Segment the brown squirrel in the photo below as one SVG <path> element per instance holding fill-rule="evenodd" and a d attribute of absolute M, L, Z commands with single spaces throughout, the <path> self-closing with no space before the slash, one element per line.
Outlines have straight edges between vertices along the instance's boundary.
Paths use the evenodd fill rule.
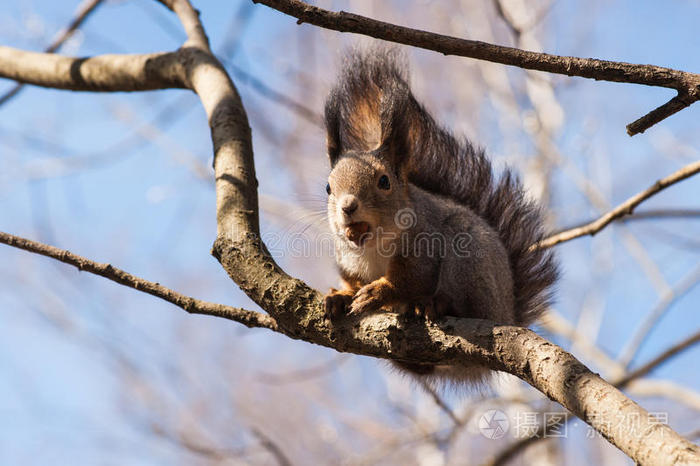
<path fill-rule="evenodd" d="M 382 309 L 422 314 L 431 319 L 447 316 L 490 319 L 499 323 L 526 326 L 533 322 L 548 305 L 557 275 L 557 267 L 551 251 L 529 248 L 544 237 L 542 214 L 537 205 L 527 198 L 517 177 L 507 170 L 498 178 L 494 177 L 490 163 L 483 152 L 466 140 L 459 141 L 439 125 L 415 99 L 407 83 L 406 73 L 393 50 L 374 50 L 365 53 L 353 52 L 348 55 L 339 81 L 330 94 L 324 107 L 328 154 L 332 169 L 328 181 L 328 220 L 335 237 L 336 258 L 345 289 L 332 289 L 324 300 L 327 316 L 335 318 L 345 313 L 363 313 Z M 438 374 L 434 365 L 398 363 L 415 374 Z M 480 379 L 486 371 L 475 367 L 470 373 L 443 372 L 447 378 Z"/>

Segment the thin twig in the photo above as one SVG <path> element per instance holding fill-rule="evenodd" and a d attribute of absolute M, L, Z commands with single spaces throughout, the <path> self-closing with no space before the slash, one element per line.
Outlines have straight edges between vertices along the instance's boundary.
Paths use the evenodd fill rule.
<path fill-rule="evenodd" d="M 239 458 L 249 453 L 252 448 L 250 446 L 232 450 L 221 449 L 204 444 L 197 441 L 183 433 L 175 433 L 168 430 L 153 422 L 150 426 L 152 433 L 159 437 L 169 441 L 181 447 L 190 452 L 216 462 L 222 462 L 235 458 Z"/>
<path fill-rule="evenodd" d="M 645 378 L 632 381 L 628 386 L 627 390 L 632 394 L 638 397 L 664 398 L 675 402 L 700 413 L 700 393 L 692 389 L 679 384 L 670 380 Z M 696 461 L 693 465 L 700 464 L 700 461 Z"/>
<path fill-rule="evenodd" d="M 696 94 L 687 93 L 679 90 L 679 94 L 664 104 L 660 106 L 626 126 L 626 129 L 629 136 L 633 136 L 637 134 L 642 133 L 647 129 L 689 106 L 699 99 Z M 696 88 L 699 85 L 695 84 Z"/>
<path fill-rule="evenodd" d="M 694 334 L 677 343 L 661 353 L 651 360 L 630 372 L 623 377 L 616 381 L 614 385 L 619 388 L 623 388 L 634 380 L 644 376 L 649 373 L 649 372 L 680 352 L 692 346 L 700 341 L 700 330 Z"/>
<path fill-rule="evenodd" d="M 279 446 L 260 430 L 256 428 L 252 428 L 252 432 L 261 442 L 261 446 L 270 452 L 275 458 L 280 466 L 291 466 L 292 464 L 284 453 Z"/>
<path fill-rule="evenodd" d="M 262 96 L 294 112 L 308 122 L 318 127 L 323 128 L 323 120 L 320 114 L 285 94 L 277 91 L 253 75 L 229 61 L 224 59 L 220 59 L 233 73 L 237 81 L 249 86 L 256 91 Z"/>
<path fill-rule="evenodd" d="M 115 267 L 110 264 L 99 263 L 74 254 L 68 251 L 3 232 L 0 232 L 0 243 L 52 258 L 74 266 L 80 270 L 89 272 L 103 277 L 123 285 L 155 296 L 171 303 L 192 314 L 200 314 L 220 317 L 236 321 L 251 328 L 259 327 L 277 330 L 277 324 L 272 317 L 256 312 L 215 303 L 199 300 L 179 293 L 156 283 L 135 276 Z"/>
<path fill-rule="evenodd" d="M 494 0 L 493 2 L 497 15 L 502 19 L 504 23 L 509 29 L 518 43 L 521 37 L 524 33 L 529 31 L 537 25 L 545 16 L 551 12 L 554 1 L 552 1 L 542 7 L 533 15 L 531 20 L 527 24 L 523 25 L 515 24 L 515 21 L 511 20 L 510 15 L 505 11 L 501 0 Z"/>
<path fill-rule="evenodd" d="M 88 17 L 104 0 L 86 0 L 78 6 L 70 23 L 64 28 L 58 32 L 51 44 L 44 49 L 44 53 L 53 53 L 59 49 L 59 47 L 65 43 Z M 21 91 L 25 84 L 20 82 L 0 97 L 0 106 L 13 98 Z"/>
<path fill-rule="evenodd" d="M 632 214 L 634 209 L 642 202 L 668 187 L 700 172 L 700 160 L 685 166 L 672 174 L 658 181 L 644 191 L 635 195 L 594 221 L 586 225 L 559 233 L 551 236 L 532 246 L 532 248 L 548 248 L 561 243 L 586 235 L 594 235 L 600 231 L 610 223 L 615 220 L 628 215 Z"/>
<path fill-rule="evenodd" d="M 682 279 L 671 289 L 666 293 L 663 294 L 661 299 L 645 317 L 621 351 L 618 360 L 621 365 L 628 366 L 635 357 L 639 349 L 647 337 L 658 321 L 677 299 L 685 295 L 700 283 L 700 266 L 698 266 Z"/>
<path fill-rule="evenodd" d="M 700 75 L 652 65 L 645 65 L 594 59 L 588 59 L 533 52 L 473 40 L 463 39 L 391 24 L 344 11 L 335 12 L 312 6 L 299 0 L 253 0 L 254 3 L 261 3 L 298 19 L 297 24 L 307 23 L 335 31 L 356 33 L 380 39 L 435 51 L 447 55 L 463 56 L 527 69 L 614 82 L 630 83 L 671 88 L 679 93 L 667 103 L 627 126 L 628 134 L 633 135 L 642 132 L 667 117 L 700 99 Z"/>
<path fill-rule="evenodd" d="M 350 360 L 346 354 L 340 354 L 332 359 L 312 367 L 304 368 L 279 374 L 261 371 L 257 377 L 257 381 L 267 384 L 276 385 L 281 385 L 291 383 L 307 381 L 310 379 L 326 375 L 340 367 L 341 365 Z"/>
<path fill-rule="evenodd" d="M 432 397 L 434 401 L 448 416 L 453 421 L 456 426 L 462 426 L 464 423 L 453 411 L 436 391 L 433 387 L 432 387 L 425 381 L 419 378 L 418 380 L 423 389 Z"/>
<path fill-rule="evenodd" d="M 624 372 L 624 366 L 618 363 L 604 351 L 595 344 L 595 342 L 577 330 L 576 327 L 555 310 L 549 308 L 541 322 L 542 327 L 548 331 L 562 336 L 567 339 L 578 349 L 577 354 L 581 353 L 596 365 L 607 378 L 612 374 L 619 374 Z"/>
<path fill-rule="evenodd" d="M 652 209 L 641 212 L 636 212 L 615 220 L 624 222 L 646 220 L 671 219 L 700 219 L 700 209 L 684 209 L 668 208 L 666 209 Z M 596 219 L 594 218 L 562 228 L 554 232 L 553 234 L 558 234 L 570 230 L 582 227 L 595 221 Z"/>

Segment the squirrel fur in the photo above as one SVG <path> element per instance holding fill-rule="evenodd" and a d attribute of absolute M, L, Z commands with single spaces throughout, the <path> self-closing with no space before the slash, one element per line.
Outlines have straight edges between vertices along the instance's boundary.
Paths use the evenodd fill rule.
<path fill-rule="evenodd" d="M 507 169 L 498 177 L 494 176 L 490 162 L 482 151 L 465 139 L 459 140 L 437 123 L 413 95 L 407 81 L 407 75 L 394 50 L 374 49 L 366 52 L 352 52 L 347 57 L 339 80 L 326 101 L 325 116 L 327 147 L 331 168 L 328 185 L 328 220 L 335 237 L 336 258 L 344 286 L 341 290 L 331 289 L 325 300 L 326 313 L 332 318 L 347 313 L 373 312 L 382 309 L 422 314 L 431 319 L 446 316 L 489 319 L 502 324 L 527 326 L 539 317 L 551 300 L 552 288 L 558 276 L 556 263 L 551 251 L 529 248 L 544 237 L 542 212 L 536 203 L 527 197 L 517 176 Z M 435 375 L 439 368 L 434 365 L 399 362 L 399 366 L 416 374 Z M 481 367 L 467 374 L 446 370 L 443 376 L 449 379 L 480 379 L 487 371 Z"/>

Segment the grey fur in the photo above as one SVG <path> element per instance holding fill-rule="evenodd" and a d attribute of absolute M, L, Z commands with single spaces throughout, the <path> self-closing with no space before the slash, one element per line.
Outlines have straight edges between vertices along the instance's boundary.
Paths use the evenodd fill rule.
<path fill-rule="evenodd" d="M 433 315 L 482 318 L 505 324 L 529 325 L 541 314 L 551 300 L 552 287 L 557 277 L 556 261 L 550 251 L 528 249 L 544 237 L 542 214 L 538 206 L 527 198 L 517 177 L 509 169 L 496 178 L 485 154 L 466 140 L 459 140 L 437 124 L 413 96 L 407 83 L 406 73 L 393 50 L 375 49 L 367 53 L 352 52 L 347 58 L 341 78 L 327 100 L 325 110 L 328 150 L 332 170 L 329 180 L 332 190 L 328 204 L 329 222 L 335 233 L 339 267 L 344 278 L 362 286 L 354 295 L 346 293 L 338 298 L 353 311 L 377 309 L 378 296 L 397 310 L 430 309 Z M 379 232 L 397 234 L 411 246 L 388 257 L 377 253 L 380 237 L 356 244 L 348 229 L 367 224 L 372 235 Z M 459 372 L 423 364 L 399 364 L 414 373 L 458 380 L 478 381 L 488 372 L 483 368 Z M 401 227 L 395 217 L 404 210 L 414 212 L 415 220 L 409 228 Z M 429 241 L 438 235 L 446 249 L 437 254 Z M 377 186 L 377 180 L 385 175 L 393 188 L 387 190 Z M 342 205 L 358 206 L 350 215 L 342 209 Z M 381 290 L 401 290 L 382 294 L 374 288 L 385 283 Z M 454 242 L 460 237 L 466 241 L 458 249 Z"/>
<path fill-rule="evenodd" d="M 362 102 L 375 101 L 375 107 L 381 114 L 382 126 L 385 132 L 399 131 L 405 133 L 408 126 L 414 136 L 411 142 L 406 144 L 401 157 L 410 182 L 430 192 L 444 196 L 468 207 L 496 231 L 507 252 L 514 282 L 515 324 L 526 326 L 535 321 L 551 302 L 554 285 L 558 277 L 558 268 L 552 251 L 543 249 L 531 251 L 529 247 L 545 237 L 542 209 L 527 196 L 517 176 L 509 169 L 504 170 L 499 178 L 494 176 L 490 162 L 483 151 L 476 148 L 465 138 L 458 139 L 435 122 L 431 115 L 416 101 L 408 85 L 406 67 L 394 49 L 375 48 L 365 52 L 355 51 L 347 55 L 340 78 L 327 99 L 325 111 L 329 156 L 333 167 L 343 152 L 369 150 L 366 135 L 350 124 L 349 114 Z"/>

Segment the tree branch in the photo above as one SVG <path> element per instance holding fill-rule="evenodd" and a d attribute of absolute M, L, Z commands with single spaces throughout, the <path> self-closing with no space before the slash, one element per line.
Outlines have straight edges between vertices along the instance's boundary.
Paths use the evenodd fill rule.
<path fill-rule="evenodd" d="M 291 337 L 358 354 L 416 362 L 438 362 L 469 367 L 478 364 L 516 375 L 590 424 L 606 438 L 641 464 L 658 464 L 673 458 L 680 464 L 691 464 L 699 454 L 697 447 L 669 432 L 671 428 L 649 420 L 648 413 L 590 371 L 566 352 L 525 328 L 498 326 L 488 321 L 448 318 L 438 324 L 405 321 L 392 313 L 371 315 L 363 318 L 350 318 L 330 324 L 323 320 L 321 296 L 301 282 L 284 274 L 264 250 L 262 244 L 253 239 L 235 241 L 219 237 L 213 248 L 226 270 L 250 297 L 276 317 L 282 331 Z M 642 424 L 638 432 L 624 432 L 607 420 L 627 418 L 640 419 Z M 673 435 L 673 445 L 669 444 L 669 435 Z"/>
<path fill-rule="evenodd" d="M 299 116 L 310 123 L 320 128 L 325 129 L 322 116 L 319 113 L 312 110 L 303 104 L 295 100 L 283 93 L 279 92 L 251 74 L 236 65 L 225 60 L 221 60 L 232 72 L 237 81 L 248 85 L 262 96 L 294 112 Z"/>
<path fill-rule="evenodd" d="M 648 362 L 641 366 L 633 370 L 615 382 L 615 386 L 621 388 L 625 387 L 634 380 L 644 376 L 663 363 L 672 357 L 699 342 L 700 342 L 700 332 L 698 332 L 681 341 L 664 351 Z"/>
<path fill-rule="evenodd" d="M 0 77 L 11 79 L 25 83 L 45 87 L 81 91 L 105 92 L 126 91 L 140 91 L 170 88 L 189 88 L 187 80 L 180 63 L 180 52 L 133 55 L 104 55 L 87 58 L 75 58 L 45 53 L 25 51 L 0 45 Z"/>
<path fill-rule="evenodd" d="M 77 8 L 73 18 L 69 24 L 59 32 L 49 46 L 44 49 L 44 53 L 52 53 L 58 50 L 61 45 L 66 42 L 87 18 L 104 0 L 85 0 Z M 24 87 L 24 83 L 17 83 L 16 85 L 0 97 L 0 106 L 15 97 Z"/>
<path fill-rule="evenodd" d="M 183 309 L 189 313 L 214 316 L 236 321 L 250 328 L 261 327 L 277 331 L 277 326 L 273 318 L 260 313 L 224 305 L 204 301 L 189 297 L 167 288 L 161 285 L 135 276 L 115 267 L 110 264 L 98 263 L 65 250 L 23 238 L 4 232 L 0 232 L 0 243 L 52 258 L 74 266 L 79 270 L 89 272 L 103 277 L 125 286 L 150 294 L 169 302 Z"/>
<path fill-rule="evenodd" d="M 631 337 L 621 350 L 618 359 L 619 363 L 624 366 L 628 366 L 636 356 L 638 351 L 658 321 L 664 314 L 676 301 L 689 292 L 700 283 L 700 266 L 695 266 L 697 267 L 684 277 L 663 295 L 660 300 L 649 313 L 645 316 L 641 322 L 633 332 Z"/>
<path fill-rule="evenodd" d="M 700 331 L 669 348 L 638 368 L 618 378 L 613 384 L 617 388 L 622 389 L 626 387 L 631 383 L 646 375 L 672 357 L 699 342 L 700 342 Z M 497 456 L 488 462 L 486 466 L 499 466 L 505 464 L 523 450 L 532 444 L 547 438 L 550 433 L 562 426 L 565 422 L 569 422 L 569 419 L 562 419 L 558 422 L 542 425 L 535 433 L 528 437 L 518 440 L 499 452 Z"/>
<path fill-rule="evenodd" d="M 635 212 L 615 220 L 622 220 L 626 222 L 633 220 L 646 220 L 669 219 L 700 219 L 700 209 L 694 209 L 690 208 L 686 209 L 668 208 L 664 208 L 660 209 L 651 209 L 640 212 Z M 588 220 L 574 224 L 554 232 L 554 234 L 558 234 L 570 230 L 584 226 L 595 221 L 597 219 L 593 218 Z"/>
<path fill-rule="evenodd" d="M 287 457 L 280 447 L 272 440 L 260 430 L 256 428 L 252 428 L 252 433 L 260 440 L 262 447 L 268 451 L 275 459 L 279 466 L 291 466 L 292 464 Z"/>
<path fill-rule="evenodd" d="M 463 56 L 527 69 L 607 81 L 638 84 L 670 88 L 678 91 L 678 95 L 665 104 L 627 126 L 629 136 L 642 132 L 667 117 L 700 99 L 700 75 L 657 66 L 563 56 L 534 52 L 472 40 L 458 38 L 396 25 L 343 11 L 335 12 L 309 5 L 299 0 L 253 0 L 298 19 L 297 24 L 307 23 L 335 31 L 356 33 L 384 40 L 431 50 L 447 55 Z"/>
<path fill-rule="evenodd" d="M 531 248 L 548 248 L 558 244 L 564 242 L 586 235 L 594 235 L 600 231 L 613 221 L 622 217 L 632 214 L 635 208 L 644 201 L 661 191 L 674 184 L 692 176 L 700 172 L 700 160 L 687 165 L 679 170 L 664 178 L 659 180 L 653 185 L 632 197 L 597 219 L 583 226 L 564 231 L 546 238 Z"/>
<path fill-rule="evenodd" d="M 459 418 L 455 413 L 443 399 L 440 395 L 430 384 L 423 380 L 419 378 L 419 383 L 424 390 L 429 394 L 434 401 L 437 406 L 450 418 L 456 427 L 460 427 L 466 422 Z"/>
<path fill-rule="evenodd" d="M 631 123 L 625 127 L 629 136 L 633 136 L 643 132 L 654 125 L 693 104 L 698 98 L 697 92 L 695 93 L 686 92 L 685 90 L 679 90 L 677 95 L 667 102 Z M 698 84 L 693 84 L 696 90 L 698 89 Z"/>

